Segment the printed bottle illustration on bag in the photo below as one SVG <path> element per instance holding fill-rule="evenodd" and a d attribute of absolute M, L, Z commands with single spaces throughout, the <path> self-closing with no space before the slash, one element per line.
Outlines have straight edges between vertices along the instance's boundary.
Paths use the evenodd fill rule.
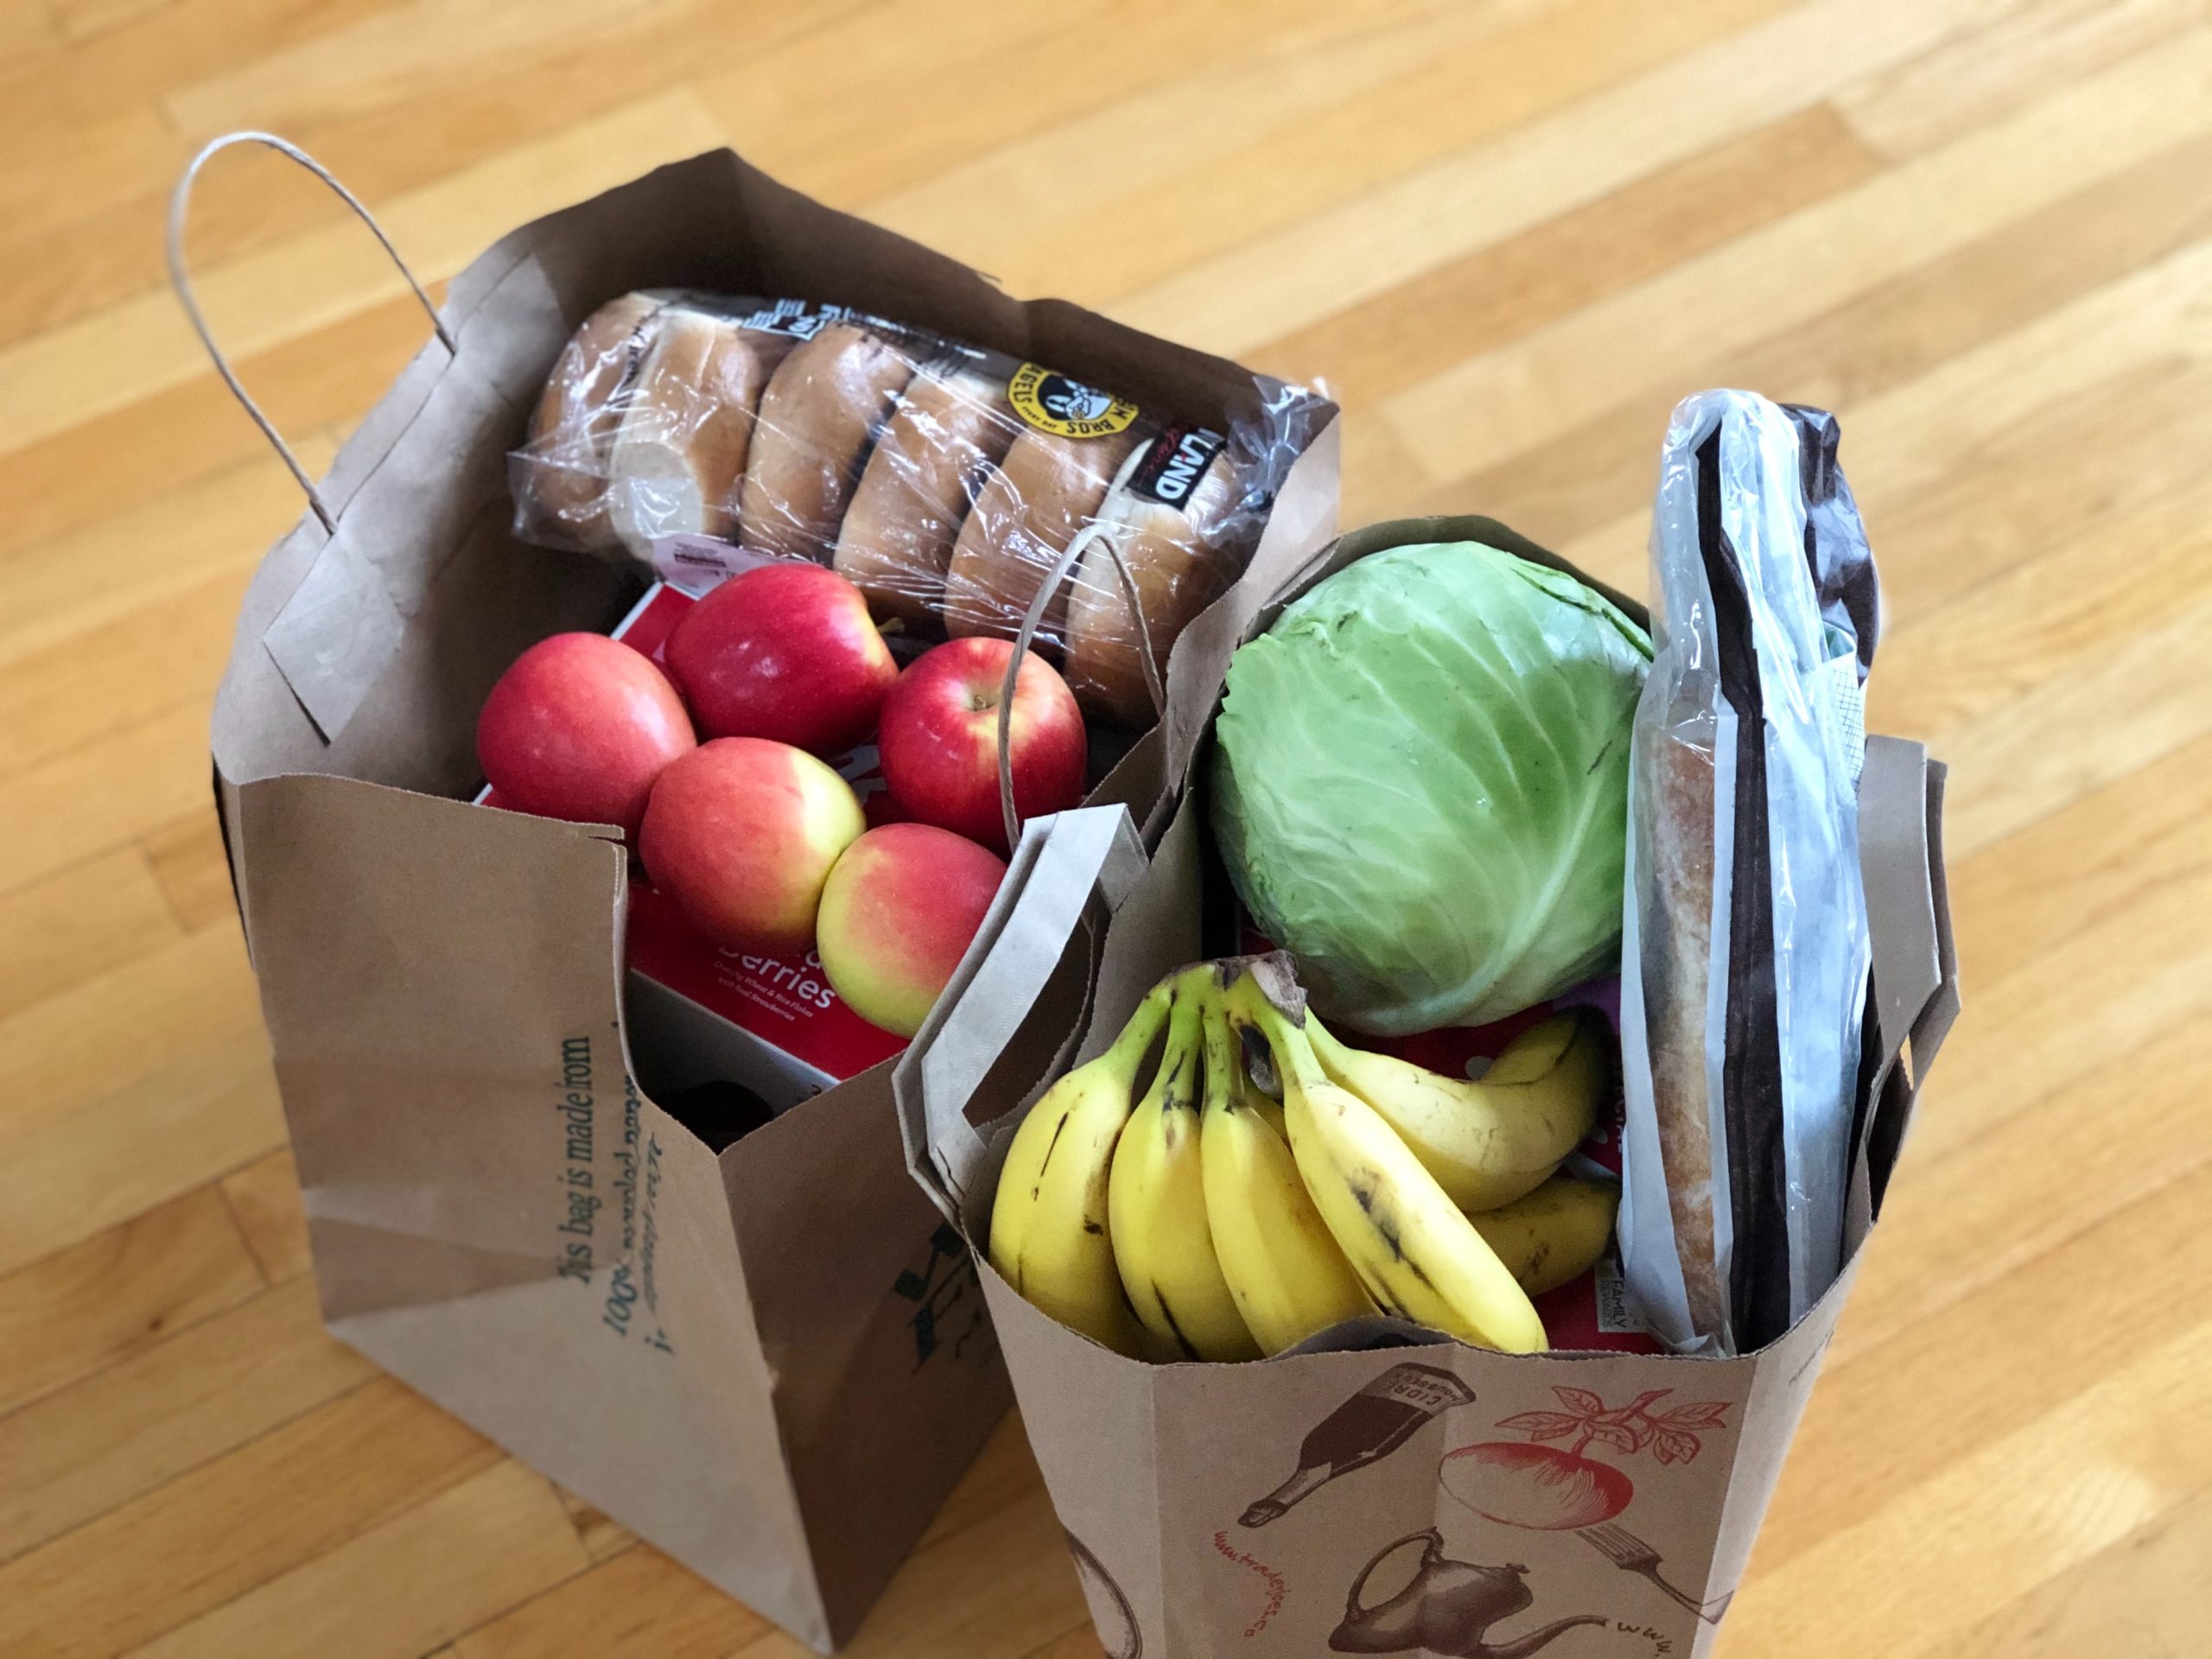
<path fill-rule="evenodd" d="M 1401 1363 L 1384 1372 L 1345 1401 L 1306 1435 L 1300 1448 L 1298 1470 L 1275 1491 L 1251 1504 L 1240 1517 L 1242 1525 L 1255 1529 L 1274 1521 L 1326 1483 L 1378 1461 L 1403 1446 L 1421 1426 L 1442 1410 L 1473 1402 L 1474 1390 L 1452 1373 L 1419 1363 Z"/>

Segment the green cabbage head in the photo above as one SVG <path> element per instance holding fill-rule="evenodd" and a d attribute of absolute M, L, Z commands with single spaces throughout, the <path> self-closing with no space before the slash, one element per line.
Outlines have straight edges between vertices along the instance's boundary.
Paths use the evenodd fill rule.
<path fill-rule="evenodd" d="M 1245 907 L 1274 943 L 1293 953 L 1319 1011 L 1369 1033 L 1393 1034 L 1497 1020 L 1618 965 L 1631 721 L 1651 652 L 1645 633 L 1604 597 L 1570 576 L 1478 543 L 1403 545 L 1362 558 L 1315 586 L 1233 656 L 1216 733 L 1211 817 L 1217 845 Z"/>

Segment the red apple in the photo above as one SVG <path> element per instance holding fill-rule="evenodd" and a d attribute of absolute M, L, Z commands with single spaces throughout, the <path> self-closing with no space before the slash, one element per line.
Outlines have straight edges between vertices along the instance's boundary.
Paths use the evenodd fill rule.
<path fill-rule="evenodd" d="M 648 875 L 702 935 L 722 948 L 785 955 L 804 951 L 812 939 L 823 887 L 836 861 L 865 829 L 861 807 L 850 786 L 823 761 L 791 746 L 753 737 L 709 741 L 669 766 L 654 786 L 642 825 L 639 850 Z"/>
<path fill-rule="evenodd" d="M 908 819 L 950 830 L 1002 854 L 1007 850 L 1000 796 L 998 728 L 1000 700 L 1013 650 L 1010 642 L 984 636 L 950 640 L 927 652 L 905 671 L 885 700 L 878 736 L 881 771 L 899 810 Z M 1023 820 L 1079 805 L 1084 791 L 1087 741 L 1079 706 L 1058 673 L 1033 652 L 1026 654 L 1016 682 L 1009 739 L 1016 814 Z"/>
<path fill-rule="evenodd" d="M 1004 861 L 974 842 L 941 829 L 918 823 L 893 823 L 870 830 L 844 850 L 823 889 L 817 929 L 817 950 L 833 988 L 861 1017 L 899 1035 L 911 1037 L 919 1027 L 973 939 L 1007 870 Z"/>
<path fill-rule="evenodd" d="M 674 688 L 652 660 L 626 645 L 599 634 L 570 632 L 550 636 L 523 652 L 494 684 L 480 713 L 476 738 L 480 766 L 504 804 L 525 813 L 581 822 L 620 824 L 634 837 L 654 782 L 666 766 L 696 747 L 693 727 Z"/>
<path fill-rule="evenodd" d="M 899 671 L 857 587 L 831 569 L 811 563 L 781 562 L 751 569 L 716 587 L 689 611 L 677 626 L 664 652 L 670 673 L 708 737 L 753 736 L 788 743 L 821 756 L 837 756 L 867 740 Z"/>

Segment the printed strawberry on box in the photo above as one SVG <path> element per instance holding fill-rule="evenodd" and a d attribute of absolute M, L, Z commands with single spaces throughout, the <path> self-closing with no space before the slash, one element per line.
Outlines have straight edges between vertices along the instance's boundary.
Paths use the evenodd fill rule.
<path fill-rule="evenodd" d="M 721 950 L 697 933 L 642 872 L 632 867 L 626 936 L 632 1025 L 644 1027 L 675 1070 L 677 1087 L 707 1081 L 733 1081 L 758 1094 L 772 1110 L 780 1110 L 902 1052 L 907 1041 L 863 1020 L 836 995 L 813 952 L 792 958 Z M 613 631 L 613 637 L 660 664 L 670 636 L 697 596 L 676 585 L 657 582 Z M 873 744 L 860 747 L 830 762 L 855 789 L 872 826 L 893 816 Z M 480 804 L 499 808 L 497 792 L 486 786 L 476 798 Z"/>

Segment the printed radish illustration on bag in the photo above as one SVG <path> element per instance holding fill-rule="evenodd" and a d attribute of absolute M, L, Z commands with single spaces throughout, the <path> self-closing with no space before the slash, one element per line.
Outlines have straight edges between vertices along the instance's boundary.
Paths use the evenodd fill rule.
<path fill-rule="evenodd" d="M 1110 1654 L 1703 1654 L 1727 1611 L 1925 1074 L 1958 1006 L 1942 876 L 1942 770 L 1915 745 L 1858 734 L 1858 693 L 1878 630 L 1871 566 L 1827 416 L 1717 393 L 1684 404 L 1668 438 L 1669 507 L 1653 555 L 1669 605 L 1656 619 L 1491 519 L 1431 519 L 1356 531 L 1302 563 L 1262 562 L 1184 633 L 1166 717 L 1173 762 L 1191 787 L 1150 859 L 1116 816 L 1071 811 L 1030 828 L 976 948 L 893 1076 L 911 1168 L 974 1248 L 1020 1405 Z M 1725 940 L 1710 995 L 1728 1007 L 1727 1067 L 1693 1096 L 1672 1054 L 1678 939 Z M 1090 1024 L 1061 1057 L 1011 1077 L 1005 1043 L 1047 982 L 1095 958 Z M 1656 1250 L 1702 1268 L 1722 1319 L 1688 1325 L 1638 1299 Z M 1655 855 L 1694 876 L 1700 836 L 1719 878 L 1650 880 Z M 1709 1218 L 1704 1255 L 1651 1220 Z M 1693 636 L 1723 671 L 1704 682 L 1678 672 Z M 1821 1098 L 1816 1081 L 1847 1052 L 1864 1062 Z"/>

